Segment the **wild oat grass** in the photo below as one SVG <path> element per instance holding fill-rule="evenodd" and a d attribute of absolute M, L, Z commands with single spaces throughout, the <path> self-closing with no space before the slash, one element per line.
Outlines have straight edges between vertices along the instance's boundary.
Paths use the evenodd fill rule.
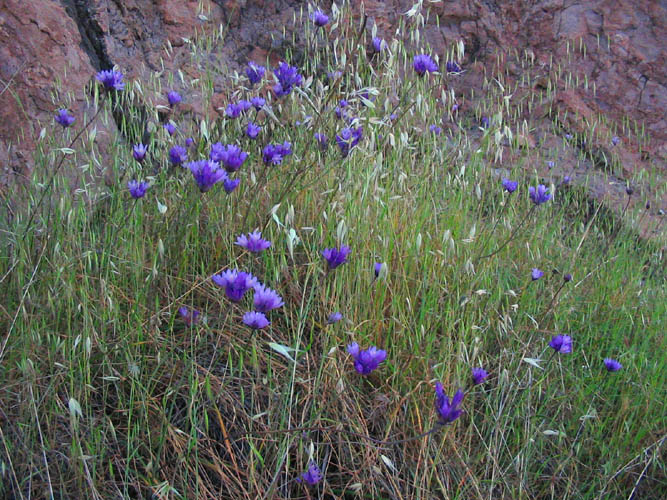
<path fill-rule="evenodd" d="M 520 132 L 535 126 L 525 109 L 551 97 L 541 92 L 516 103 L 502 73 L 488 72 L 486 90 L 473 107 L 456 111 L 457 96 L 441 88 L 460 74 L 444 71 L 447 61 L 463 61 L 462 43 L 440 58 L 418 39 L 424 18 L 418 8 L 402 24 L 405 40 L 388 40 L 374 51 L 375 28 L 357 24 L 346 10 L 333 9 L 327 26 L 317 29 L 304 17 L 306 51 L 285 56 L 304 77 L 288 96 L 276 97 L 270 68 L 257 86 L 206 61 L 219 37 L 189 41 L 203 77 L 190 81 L 181 73 L 173 78 L 183 99 L 212 99 L 214 80 L 226 79 L 231 104 L 260 94 L 269 101 L 262 112 L 251 110 L 235 119 L 181 113 L 175 102 L 167 118 L 177 127 L 172 137 L 163 129 L 158 110 L 141 105 L 144 96 L 168 93 L 157 77 L 142 82 L 127 80 L 124 91 L 104 92 L 98 82 L 81 92 L 91 98 L 88 116 L 78 116 L 70 129 L 48 124 L 39 143 L 34 180 L 18 190 L 22 205 L 4 230 L 1 264 L 0 424 L 0 491 L 7 498 L 311 498 L 492 499 L 662 498 L 665 487 L 665 275 L 660 240 L 643 241 L 629 223 L 588 198 L 585 191 L 539 175 L 531 163 L 550 161 L 550 152 L 537 147 L 538 158 L 515 141 Z M 249 156 L 235 175 L 241 185 L 228 195 L 219 183 L 200 193 L 187 167 L 169 165 L 169 149 L 190 137 L 188 161 L 205 160 L 213 143 L 238 144 Z M 252 290 L 236 304 L 210 278 L 227 269 L 246 270 L 280 295 L 285 304 L 266 313 L 270 326 L 252 331 L 241 319 L 252 307 Z M 386 359 L 367 376 L 359 376 L 345 347 L 353 342 L 387 351 Z M 461 417 L 440 427 L 434 406 L 436 381 L 449 397 L 462 388 Z M 83 126 L 99 110 L 99 120 L 119 129 L 104 153 L 98 150 L 96 125 Z M 334 137 L 347 127 L 362 127 L 362 139 L 343 157 Z M 256 254 L 234 244 L 239 236 L 256 230 L 272 245 Z M 293 153 L 274 165 L 262 162 L 262 147 L 289 141 Z M 431 54 L 442 72 L 417 77 L 411 68 L 414 54 Z M 347 262 L 329 271 L 321 250 L 350 246 Z M 529 200 L 528 187 L 545 184 L 552 198 L 538 207 Z M 572 353 L 556 353 L 548 344 L 557 334 L 572 337 Z M 130 179 L 150 183 L 144 197 L 133 198 L 126 187 Z M 554 70 L 548 88 L 572 84 L 572 78 Z M 141 163 L 133 158 L 133 143 L 147 143 L 147 158 Z M 245 136 L 248 120 L 263 127 L 256 141 Z M 352 122 L 337 118 L 334 109 L 342 98 Z M 484 368 L 489 376 L 473 386 L 472 368 Z M 618 359 L 623 369 L 608 373 L 603 358 Z M 503 188 L 502 177 L 519 182 L 513 194 Z M 314 133 L 327 134 L 328 148 L 323 150 Z M 327 321 L 335 311 L 343 316 L 339 322 Z M 533 281 L 534 267 L 545 274 Z"/>

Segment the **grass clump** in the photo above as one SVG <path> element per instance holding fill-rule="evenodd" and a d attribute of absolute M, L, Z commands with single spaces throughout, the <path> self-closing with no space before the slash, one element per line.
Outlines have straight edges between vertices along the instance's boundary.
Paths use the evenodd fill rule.
<path fill-rule="evenodd" d="M 537 175 L 528 165 L 536 159 L 513 139 L 519 115 L 491 89 L 478 108 L 452 109 L 461 96 L 440 93 L 443 86 L 461 76 L 462 45 L 452 47 L 448 63 L 415 40 L 378 41 L 349 20 L 347 11 L 334 9 L 323 27 L 306 22 L 304 55 L 258 77 L 257 60 L 247 76 L 232 76 L 224 117 L 193 116 L 180 111 L 181 100 L 212 98 L 213 68 L 198 80 L 181 80 L 181 92 L 161 108 L 138 107 L 141 95 L 166 92 L 157 81 L 120 83 L 119 76 L 105 73 L 90 88 L 92 116 L 54 125 L 44 136 L 36 155 L 41 166 L 26 189 L 25 204 L 6 229 L 2 257 L 1 422 L 0 491 L 9 498 L 498 498 L 658 498 L 665 482 L 664 269 L 659 245 L 640 239 L 582 191 Z M 115 118 L 119 135 L 100 153 L 92 122 Z M 415 10 L 404 31 L 417 34 L 424 20 Z M 499 166 L 503 151 L 514 159 Z"/>

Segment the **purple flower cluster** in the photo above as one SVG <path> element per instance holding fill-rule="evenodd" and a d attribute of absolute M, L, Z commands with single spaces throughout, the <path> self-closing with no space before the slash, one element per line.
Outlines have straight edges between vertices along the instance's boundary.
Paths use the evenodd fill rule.
<path fill-rule="evenodd" d="M 518 187 L 518 182 L 516 181 L 511 181 L 510 179 L 504 178 L 502 180 L 502 185 L 505 190 L 509 193 L 513 193 Z"/>
<path fill-rule="evenodd" d="M 618 371 L 622 369 L 622 364 L 616 360 L 612 358 L 605 358 L 603 361 L 606 368 L 608 372 L 614 372 Z"/>
<path fill-rule="evenodd" d="M 243 323 L 250 327 L 251 329 L 256 330 L 260 330 L 271 324 L 270 322 L 263 313 L 254 311 L 250 311 L 245 313 L 243 317 Z"/>
<path fill-rule="evenodd" d="M 553 348 L 556 352 L 565 354 L 572 352 L 572 337 L 565 335 L 557 335 L 553 336 L 548 345 Z"/>
<path fill-rule="evenodd" d="M 272 164 L 276 165 L 281 164 L 284 157 L 292 154 L 291 144 L 286 141 L 282 144 L 269 144 L 265 146 L 262 152 L 263 154 L 263 160 L 265 164 Z"/>
<path fill-rule="evenodd" d="M 136 180 L 132 180 L 128 182 L 127 186 L 131 196 L 135 199 L 139 199 L 144 197 L 146 192 L 150 186 L 148 182 L 142 181 L 140 182 Z"/>
<path fill-rule="evenodd" d="M 452 73 L 457 74 L 462 72 L 460 65 L 457 62 L 453 61 L 447 61 L 446 64 L 446 69 L 447 73 Z"/>
<path fill-rule="evenodd" d="M 255 231 L 247 234 L 241 234 L 236 240 L 235 244 L 240 246 L 246 249 L 251 252 L 255 253 L 259 253 L 271 247 L 271 242 L 266 240 L 262 238 L 260 231 Z"/>
<path fill-rule="evenodd" d="M 386 47 L 386 43 L 382 38 L 378 37 L 374 37 L 372 40 L 372 45 L 375 52 L 379 53 Z"/>
<path fill-rule="evenodd" d="M 135 160 L 141 163 L 145 159 L 147 151 L 147 146 L 141 143 L 133 145 L 133 156 Z"/>
<path fill-rule="evenodd" d="M 247 158 L 248 154 L 235 145 L 223 145 L 220 143 L 216 143 L 211 146 L 209 157 L 213 162 L 222 163 L 226 171 L 230 173 L 237 172 Z"/>
<path fill-rule="evenodd" d="M 351 149 L 357 145 L 361 139 L 363 134 L 362 126 L 355 128 L 347 128 L 343 129 L 340 133 L 336 135 L 336 141 L 341 151 L 342 157 L 347 157 Z"/>
<path fill-rule="evenodd" d="M 265 105 L 267 101 L 263 98 L 258 96 L 254 96 L 256 97 L 251 98 L 250 102 L 253 107 L 258 111 L 262 109 Z"/>
<path fill-rule="evenodd" d="M 315 132 L 314 137 L 322 151 L 326 151 L 327 147 L 328 147 L 328 139 L 326 135 L 322 133 L 316 133 Z"/>
<path fill-rule="evenodd" d="M 67 128 L 72 125 L 76 118 L 74 116 L 70 115 L 67 109 L 59 109 L 57 114 L 55 118 L 55 121 L 60 124 L 63 128 Z"/>
<path fill-rule="evenodd" d="M 346 246 L 341 246 L 340 249 L 334 248 L 327 248 L 322 251 L 323 256 L 327 262 L 329 270 L 332 270 L 347 262 L 347 258 L 351 251 L 350 247 Z"/>
<path fill-rule="evenodd" d="M 301 85 L 302 81 L 302 76 L 296 67 L 291 66 L 285 62 L 281 62 L 276 70 L 274 70 L 274 74 L 278 81 L 278 83 L 274 85 L 273 90 L 278 97 L 285 96 L 292 92 L 293 87 Z"/>
<path fill-rule="evenodd" d="M 533 268 L 531 272 L 531 279 L 532 281 L 536 281 L 540 279 L 544 274 L 544 272 L 537 268 Z"/>
<path fill-rule="evenodd" d="M 459 389 L 452 398 L 451 403 L 448 396 L 444 392 L 443 385 L 439 382 L 437 382 L 435 387 L 436 395 L 436 399 L 435 406 L 438 413 L 440 424 L 447 424 L 456 420 L 464 410 L 459 409 L 459 406 L 463 399 L 464 395 L 463 391 Z"/>
<path fill-rule="evenodd" d="M 529 195 L 532 202 L 537 206 L 538 206 L 550 200 L 551 199 L 551 195 L 548 188 L 542 184 L 539 184 L 536 188 L 532 186 L 529 187 Z"/>
<path fill-rule="evenodd" d="M 325 26 L 328 22 L 329 21 L 329 17 L 323 12 L 321 10 L 317 10 L 311 14 L 310 18 L 317 27 L 321 27 Z"/>
<path fill-rule="evenodd" d="M 257 283 L 254 287 L 254 297 L 253 301 L 254 309 L 259 312 L 265 313 L 275 308 L 282 307 L 284 303 L 279 295 L 273 290 L 261 284 Z"/>
<path fill-rule="evenodd" d="M 177 145 L 171 148 L 169 152 L 169 158 L 171 163 L 176 166 L 181 164 L 187 161 L 187 148 Z"/>
<path fill-rule="evenodd" d="M 357 372 L 362 375 L 368 375 L 374 370 L 378 368 L 379 364 L 385 361 L 387 357 L 387 352 L 374 346 L 372 346 L 365 350 L 361 350 L 359 345 L 355 342 L 348 345 L 347 347 L 347 351 L 354 359 L 354 367 Z"/>
<path fill-rule="evenodd" d="M 210 190 L 215 184 L 225 180 L 227 176 L 226 172 L 220 168 L 218 163 L 210 160 L 202 160 L 188 163 L 187 166 L 192 173 L 195 180 L 199 188 L 200 192 L 204 193 Z"/>
<path fill-rule="evenodd" d="M 193 309 L 191 310 L 187 307 L 183 306 L 178 309 L 179 314 L 187 326 L 191 326 L 199 322 L 201 314 L 200 311 Z"/>
<path fill-rule="evenodd" d="M 298 482 L 304 482 L 311 486 L 314 486 L 322 480 L 323 476 L 321 471 L 317 464 L 311 461 L 309 464 L 308 469 L 295 480 Z"/>
<path fill-rule="evenodd" d="M 104 70 L 106 71 L 101 71 L 96 74 L 96 80 L 102 84 L 105 90 L 109 91 L 114 90 L 120 91 L 124 89 L 125 85 L 123 81 L 123 75 L 121 72 L 113 70 Z"/>
<path fill-rule="evenodd" d="M 472 373 L 473 381 L 474 385 L 478 385 L 483 383 L 488 376 L 488 372 L 479 366 L 478 368 L 474 368 L 472 369 Z"/>
<path fill-rule="evenodd" d="M 172 90 L 168 92 L 167 97 L 169 104 L 172 108 L 178 104 L 182 101 L 182 99 L 181 95 L 177 92 L 173 90 Z"/>
<path fill-rule="evenodd" d="M 220 274 L 212 276 L 212 279 L 214 283 L 225 290 L 225 293 L 229 300 L 235 302 L 239 302 L 243 297 L 246 292 L 259 282 L 252 274 L 236 270 L 225 270 Z"/>
<path fill-rule="evenodd" d="M 174 136 L 173 135 L 176 131 L 176 126 L 170 122 L 167 123 L 162 127 L 168 132 L 170 136 Z"/>
<path fill-rule="evenodd" d="M 255 124 L 251 122 L 250 121 L 247 125 L 245 132 L 247 136 L 251 139 L 256 139 L 259 134 L 261 130 L 261 126 Z"/>
<path fill-rule="evenodd" d="M 226 116 L 232 118 L 236 118 L 247 111 L 252 107 L 252 103 L 246 100 L 242 100 L 236 103 L 229 103 L 225 111 Z"/>
<path fill-rule="evenodd" d="M 413 67 L 416 73 L 420 76 L 424 76 L 428 72 L 434 72 L 438 71 L 438 67 L 429 55 L 425 54 L 415 55 L 413 61 Z"/>
<path fill-rule="evenodd" d="M 265 73 L 265 68 L 253 62 L 249 62 L 245 72 L 251 84 L 253 85 L 261 81 Z"/>

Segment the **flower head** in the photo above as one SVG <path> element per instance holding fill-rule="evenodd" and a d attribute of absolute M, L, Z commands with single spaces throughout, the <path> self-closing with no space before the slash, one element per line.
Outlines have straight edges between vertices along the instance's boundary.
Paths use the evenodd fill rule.
<path fill-rule="evenodd" d="M 254 285 L 254 301 L 253 301 L 255 310 L 265 313 L 273 309 L 283 306 L 284 303 L 280 296 L 273 290 L 258 283 Z"/>
<path fill-rule="evenodd" d="M 266 103 L 266 100 L 263 98 L 258 96 L 254 96 L 250 101 L 250 102 L 255 108 L 258 112 Z"/>
<path fill-rule="evenodd" d="M 483 383 L 488 376 L 488 372 L 482 368 L 480 367 L 478 368 L 473 368 L 472 371 L 472 375 L 474 384 L 477 385 Z"/>
<path fill-rule="evenodd" d="M 262 312 L 251 311 L 244 314 L 243 319 L 243 323 L 255 330 L 259 330 L 264 328 L 270 324 L 270 322 Z"/>
<path fill-rule="evenodd" d="M 620 138 L 617 136 L 613 136 L 611 140 L 613 146 L 615 146 L 619 144 L 620 142 Z"/>
<path fill-rule="evenodd" d="M 314 137 L 318 143 L 319 146 L 322 151 L 326 150 L 328 146 L 328 140 L 326 135 L 322 133 L 316 133 L 315 132 Z"/>
<path fill-rule="evenodd" d="M 322 473 L 318 465 L 311 461 L 309 464 L 308 469 L 297 478 L 296 477 L 297 482 L 304 482 L 311 486 L 313 486 L 320 482 L 323 478 Z"/>
<path fill-rule="evenodd" d="M 413 67 L 416 73 L 420 76 L 424 76 L 428 72 L 434 72 L 438 71 L 438 67 L 429 55 L 425 54 L 415 55 L 413 61 Z"/>
<path fill-rule="evenodd" d="M 233 192 L 239 185 L 241 181 L 239 180 L 241 179 L 234 179 L 226 178 L 223 182 L 223 187 L 226 193 L 229 194 Z"/>
<path fill-rule="evenodd" d="M 193 138 L 189 137 L 188 137 L 185 142 L 186 148 L 188 148 L 195 144 L 193 143 L 195 142 Z"/>
<path fill-rule="evenodd" d="M 55 121 L 60 124 L 63 128 L 67 128 L 72 125 L 76 118 L 74 116 L 70 115 L 67 109 L 59 109 L 57 114 L 55 117 Z"/>
<path fill-rule="evenodd" d="M 321 27 L 325 26 L 328 22 L 329 21 L 329 17 L 323 12 L 320 10 L 316 10 L 318 11 L 313 12 L 310 17 L 311 19 L 317 27 Z"/>
<path fill-rule="evenodd" d="M 236 118 L 240 116 L 240 114 L 244 111 L 244 107 L 240 102 L 238 103 L 229 103 L 226 108 L 225 113 L 225 115 L 231 118 Z"/>
<path fill-rule="evenodd" d="M 132 180 L 128 182 L 127 186 L 132 198 L 137 199 L 144 197 L 147 190 L 150 186 L 148 182 L 142 181 L 140 182 L 136 180 Z"/>
<path fill-rule="evenodd" d="M 247 291 L 255 285 L 258 284 L 258 280 L 252 274 L 236 270 L 226 270 L 219 274 L 212 276 L 213 282 L 220 287 L 225 289 L 226 296 L 233 302 L 239 302 Z"/>
<path fill-rule="evenodd" d="M 563 276 L 563 280 L 566 282 L 570 282 L 573 278 L 572 274 L 568 273 L 567 273 Z"/>
<path fill-rule="evenodd" d="M 543 204 L 551 199 L 551 195 L 548 188 L 542 184 L 539 184 L 536 188 L 532 186 L 529 187 L 529 196 L 533 203 L 537 206 Z"/>
<path fill-rule="evenodd" d="M 172 90 L 168 92 L 167 97 L 169 103 L 172 108 L 182 101 L 182 99 L 181 95 L 177 92 L 173 90 Z"/>
<path fill-rule="evenodd" d="M 188 163 L 187 166 L 191 171 L 201 193 L 203 193 L 208 191 L 217 183 L 227 179 L 227 175 L 225 171 L 219 167 L 219 163 L 209 160 L 202 160 Z"/>
<path fill-rule="evenodd" d="M 505 190 L 509 193 L 513 193 L 517 188 L 518 186 L 518 182 L 516 181 L 511 181 L 510 179 L 504 178 L 502 180 L 502 185 Z"/>
<path fill-rule="evenodd" d="M 328 316 L 327 321 L 328 324 L 332 324 L 336 323 L 342 319 L 343 315 L 339 312 L 333 312 Z"/>
<path fill-rule="evenodd" d="M 136 161 L 141 162 L 144 160 L 147 152 L 147 146 L 141 143 L 133 145 L 133 156 Z"/>
<path fill-rule="evenodd" d="M 251 84 L 255 84 L 261 81 L 265 73 L 265 68 L 253 62 L 249 62 L 245 72 Z"/>
<path fill-rule="evenodd" d="M 434 124 L 431 124 L 429 128 L 430 132 L 434 133 L 436 135 L 440 135 L 442 132 L 442 128 Z"/>
<path fill-rule="evenodd" d="M 347 348 L 348 353 L 353 356 L 355 370 L 362 375 L 367 375 L 378 368 L 379 364 L 385 361 L 387 357 L 387 352 L 376 347 L 372 346 L 365 350 L 360 350 L 359 346 L 356 342 L 348 345 Z"/>
<path fill-rule="evenodd" d="M 446 69 L 447 73 L 453 73 L 457 74 L 462 72 L 460 65 L 457 62 L 453 61 L 447 61 L 446 64 Z"/>
<path fill-rule="evenodd" d="M 121 72 L 113 70 L 104 70 L 106 71 L 101 71 L 96 74 L 96 79 L 103 85 L 106 90 L 115 90 L 119 91 L 124 89 L 125 85 L 123 81 L 123 75 Z"/>
<path fill-rule="evenodd" d="M 384 264 L 380 262 L 376 262 L 374 265 L 374 273 L 376 278 L 378 278 L 379 277 L 382 270 L 383 265 Z"/>
<path fill-rule="evenodd" d="M 608 372 L 614 372 L 618 371 L 622 369 L 622 364 L 616 360 L 611 358 L 604 358 L 603 362 Z"/>
<path fill-rule="evenodd" d="M 551 169 L 555 166 L 555 162 L 551 160 L 547 162 L 547 165 L 549 169 Z"/>
<path fill-rule="evenodd" d="M 532 281 L 536 281 L 540 279 L 544 274 L 544 272 L 537 268 L 533 268 L 531 272 L 531 279 Z"/>
<path fill-rule="evenodd" d="M 341 131 L 336 137 L 336 141 L 341 151 L 342 157 L 347 157 L 351 149 L 357 145 L 362 137 L 363 133 L 362 127 L 360 126 L 356 128 L 346 128 Z"/>
<path fill-rule="evenodd" d="M 436 400 L 435 405 L 438 413 L 440 424 L 447 424 L 453 422 L 460 416 L 463 411 L 458 408 L 463 399 L 464 395 L 463 391 L 459 389 L 452 398 L 451 403 L 448 397 L 444 392 L 443 385 L 439 382 L 437 382 L 435 387 L 436 395 Z"/>
<path fill-rule="evenodd" d="M 265 164 L 275 164 L 273 165 L 281 164 L 284 157 L 292 154 L 291 144 L 286 141 L 282 144 L 269 144 L 263 148 L 263 160 Z"/>
<path fill-rule="evenodd" d="M 187 307 L 183 306 L 178 309 L 179 314 L 188 327 L 199 322 L 201 314 L 200 311 L 193 309 L 191 310 Z"/>
<path fill-rule="evenodd" d="M 261 130 L 261 126 L 254 124 L 251 122 L 249 122 L 246 128 L 246 134 L 249 138 L 254 139 L 257 137 Z"/>
<path fill-rule="evenodd" d="M 382 38 L 378 37 L 374 37 L 372 40 L 372 45 L 374 50 L 379 53 L 380 52 L 386 47 L 386 43 Z"/>
<path fill-rule="evenodd" d="M 489 128 L 490 124 L 490 119 L 486 116 L 482 116 L 481 121 L 481 126 L 484 130 L 485 129 Z"/>
<path fill-rule="evenodd" d="M 260 231 L 255 231 L 247 234 L 241 234 L 236 240 L 235 244 L 240 246 L 246 249 L 251 252 L 255 253 L 259 253 L 271 247 L 271 242 L 262 238 Z"/>
<path fill-rule="evenodd" d="M 340 249 L 334 248 L 327 248 L 322 251 L 323 256 L 327 262 L 329 270 L 332 270 L 347 262 L 347 258 L 351 251 L 351 249 L 347 246 L 341 246 Z"/>
<path fill-rule="evenodd" d="M 571 177 L 567 175 L 565 175 L 563 179 L 562 184 L 565 185 L 569 184 L 571 180 Z"/>
<path fill-rule="evenodd" d="M 273 89 L 277 96 L 281 97 L 289 94 L 294 86 L 299 86 L 302 81 L 302 75 L 299 74 L 297 68 L 289 65 L 285 62 L 281 62 L 276 70 L 274 70 L 274 74 L 278 81 L 277 85 L 274 85 Z"/>
<path fill-rule="evenodd" d="M 564 335 L 557 335 L 553 337 L 549 343 L 549 346 L 553 348 L 556 352 L 565 354 L 566 353 L 572 353 L 572 340 L 570 336 Z"/>
<path fill-rule="evenodd" d="M 226 145 L 224 146 L 220 143 L 216 143 L 212 145 L 209 156 L 212 161 L 222 163 L 227 172 L 232 173 L 239 169 L 247 158 L 248 154 L 244 152 L 237 145 Z"/>
<path fill-rule="evenodd" d="M 184 163 L 187 159 L 187 148 L 177 145 L 171 148 L 169 152 L 169 158 L 172 164 L 177 165 Z"/>
<path fill-rule="evenodd" d="M 176 126 L 170 122 L 167 122 L 163 127 L 169 134 L 171 137 L 176 131 Z"/>

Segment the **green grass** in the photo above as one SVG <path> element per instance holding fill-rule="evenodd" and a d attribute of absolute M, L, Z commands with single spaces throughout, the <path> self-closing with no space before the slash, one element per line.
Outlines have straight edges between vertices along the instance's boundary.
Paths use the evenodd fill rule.
<path fill-rule="evenodd" d="M 658 498 L 665 485 L 665 277 L 660 242 L 640 240 L 633 228 L 578 188 L 555 188 L 553 199 L 535 210 L 515 233 L 531 206 L 526 187 L 542 182 L 529 164 L 548 161 L 511 143 L 503 147 L 497 120 L 483 133 L 476 127 L 483 112 L 501 118 L 515 134 L 522 125 L 494 85 L 440 137 L 427 131 L 444 113 L 438 80 L 453 81 L 452 75 L 416 80 L 409 67 L 415 49 L 395 42 L 390 55 L 368 59 L 356 26 L 340 18 L 335 45 L 306 29 L 302 71 L 313 83 L 272 104 L 275 118 L 257 117 L 265 128 L 258 144 L 242 137 L 241 121 L 173 114 L 180 133 L 170 140 L 158 122 L 157 111 L 141 105 L 145 96 L 162 91 L 158 79 L 129 85 L 115 105 L 120 132 L 102 154 L 88 128 L 56 171 L 62 152 L 77 132 L 49 125 L 36 155 L 35 179 L 20 194 L 25 201 L 4 231 L 1 265 L 0 436 L 0 492 L 8 498 L 523 498 Z M 187 170 L 168 168 L 167 148 L 191 136 L 199 139 L 189 158 L 206 157 L 211 142 L 240 142 L 251 155 L 240 171 L 241 186 L 229 196 L 218 186 L 201 195 Z M 249 270 L 283 297 L 285 306 L 270 313 L 271 327 L 253 334 L 240 320 L 252 303 L 232 304 L 209 278 L 227 267 Z M 392 444 L 431 429 L 436 423 L 433 385 L 440 380 L 448 394 L 465 387 L 464 415 L 451 425 L 418 440 Z M 364 140 L 343 160 L 332 138 L 343 126 L 329 109 L 345 96 L 364 126 Z M 352 341 L 387 349 L 389 359 L 367 378 L 358 376 L 344 347 Z M 271 132 L 270 142 L 291 141 L 295 154 L 265 171 L 260 150 Z M 274 245 L 256 257 L 233 245 L 238 234 L 259 228 Z M 207 64 L 203 77 L 192 83 L 180 76 L 186 91 L 211 99 L 214 80 L 225 72 Z M 348 263 L 327 274 L 320 250 L 345 243 L 353 249 Z M 131 158 L 131 144 L 143 136 L 142 116 L 148 117 L 151 159 L 142 167 Z M 311 491 L 295 481 L 313 458 L 322 468 L 326 479 Z M 573 353 L 554 356 L 547 343 L 554 334 L 572 335 Z M 130 178 L 150 179 L 152 185 L 144 199 L 132 201 L 125 186 Z M 102 105 L 101 119 L 112 124 L 111 99 L 88 90 L 92 113 Z M 189 328 L 176 315 L 182 304 L 200 310 L 206 319 Z M 194 62 L 221 41 L 216 37 L 192 42 Z M 499 148 L 517 158 L 509 172 L 494 169 Z M 471 388 L 470 369 L 483 365 L 491 374 L 485 383 Z M 321 153 L 311 138 L 316 130 L 326 131 L 332 145 Z M 519 190 L 510 196 L 499 187 L 501 175 L 520 181 Z M 362 108 L 357 92 L 366 87 L 376 96 L 372 107 Z M 625 368 L 608 375 L 601 359 L 614 356 Z M 345 68 L 341 81 L 328 84 L 322 73 Z M 386 262 L 387 275 L 374 279 L 373 263 Z M 326 317 L 338 309 L 345 319 L 327 326 Z M 310 114 L 318 129 L 293 125 Z M 546 271 L 542 280 L 530 282 L 533 266 Z M 420 28 L 418 16 L 408 20 L 407 30 Z M 233 84 L 241 98 L 256 95 Z M 563 273 L 573 273 L 574 280 L 563 285 Z"/>

